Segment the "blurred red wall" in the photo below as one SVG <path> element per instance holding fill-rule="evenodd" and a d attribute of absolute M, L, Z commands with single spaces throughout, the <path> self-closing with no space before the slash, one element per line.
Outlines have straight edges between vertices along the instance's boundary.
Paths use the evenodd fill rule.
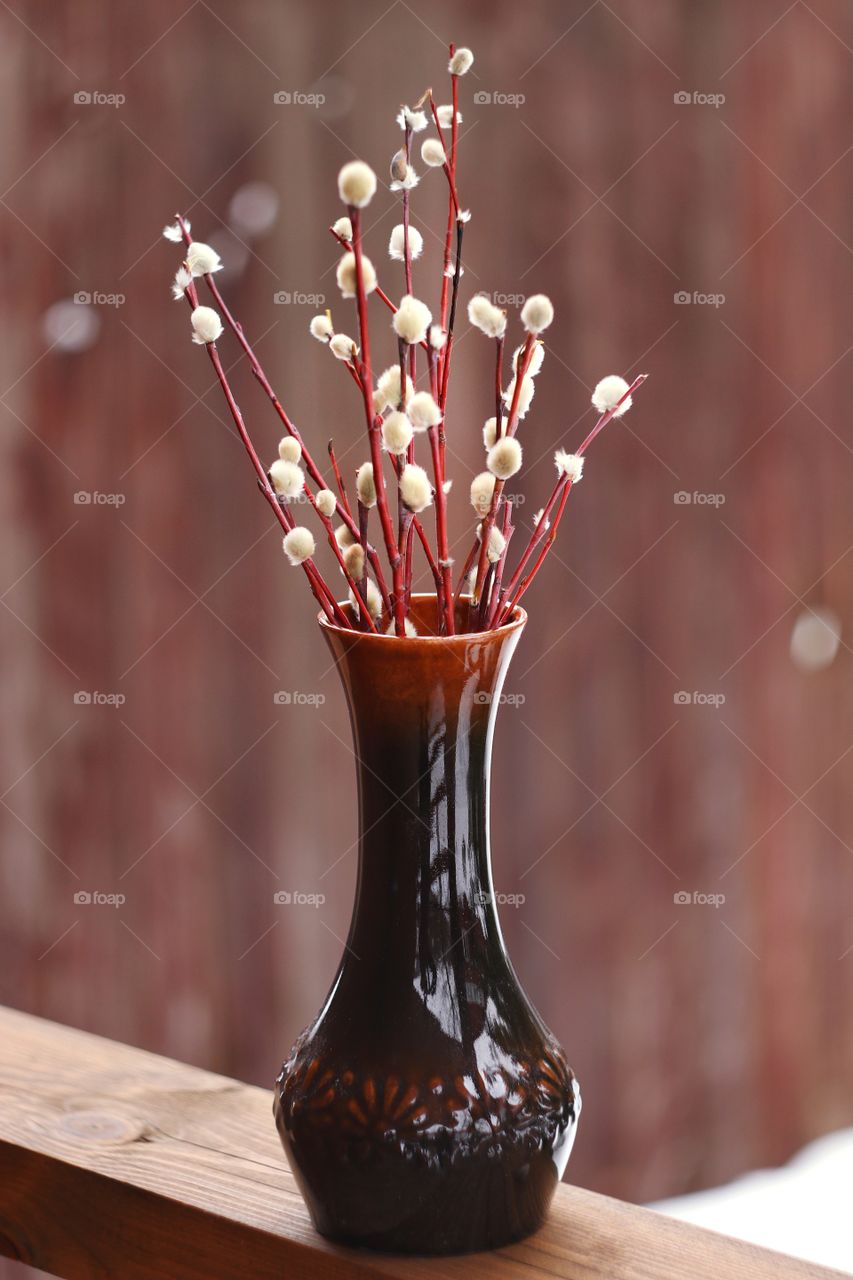
<path fill-rule="evenodd" d="M 578 1183 L 637 1201 L 696 1188 L 789 1156 L 804 1140 L 853 1120 L 853 850 L 850 693 L 853 565 L 849 391 L 850 25 L 842 1 L 697 5 L 686 0 L 454 5 L 241 3 L 28 5 L 12 0 L 0 15 L 3 142 L 0 577 L 2 804 L 0 999 L 15 1006 L 266 1085 L 327 991 L 348 925 L 355 868 L 354 774 L 343 703 L 303 583 L 290 574 L 203 357 L 168 289 L 179 255 L 158 233 L 178 207 L 226 257 L 222 284 L 293 416 L 320 456 L 333 433 L 349 474 L 365 454 L 354 387 L 307 332 L 313 293 L 347 317 L 334 285 L 337 168 L 355 153 L 387 173 L 398 105 L 444 83 L 447 42 L 471 45 L 477 63 L 463 84 L 460 189 L 472 211 L 463 294 L 549 292 L 557 310 L 534 408 L 524 425 L 523 524 L 548 492 L 555 445 L 577 446 L 591 419 L 590 388 L 606 372 L 651 375 L 630 416 L 597 442 L 551 561 L 526 600 L 532 618 L 510 674 L 496 739 L 493 843 L 497 888 L 525 898 L 501 917 L 516 969 L 580 1075 L 586 1109 L 569 1176 Z M 451 399 L 452 535 L 463 555 L 472 526 L 465 496 L 490 408 L 489 344 L 461 324 Z M 228 340 L 222 348 L 262 455 L 274 456 L 277 423 Z M 369 210 L 368 250 L 394 291 L 403 291 L 385 249 L 400 208 L 384 189 Z M 413 197 L 415 225 L 442 226 L 442 175 L 429 173 Z M 279 214 L 265 231 L 246 231 L 246 184 L 271 187 Z M 434 296 L 441 248 L 430 235 L 418 287 Z M 275 906 L 281 888 L 326 895 L 321 908 Z M 120 908 L 75 903 L 79 891 L 124 894 Z M 323 695 L 324 703 L 275 703 L 277 690 Z M 120 695 L 111 702 L 74 702 L 78 692 Z"/>

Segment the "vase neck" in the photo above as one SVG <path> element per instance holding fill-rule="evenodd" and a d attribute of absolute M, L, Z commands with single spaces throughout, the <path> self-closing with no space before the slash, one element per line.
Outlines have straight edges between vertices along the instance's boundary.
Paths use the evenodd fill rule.
<path fill-rule="evenodd" d="M 341 978 L 359 985 L 399 986 L 398 998 L 440 1003 L 447 991 L 464 989 L 466 965 L 487 966 L 502 960 L 503 947 L 492 899 L 488 816 L 490 759 L 495 716 L 506 670 L 521 631 L 518 626 L 493 633 L 439 640 L 400 640 L 333 631 L 330 641 L 346 691 L 353 731 L 359 798 L 359 870 L 355 908 Z"/>

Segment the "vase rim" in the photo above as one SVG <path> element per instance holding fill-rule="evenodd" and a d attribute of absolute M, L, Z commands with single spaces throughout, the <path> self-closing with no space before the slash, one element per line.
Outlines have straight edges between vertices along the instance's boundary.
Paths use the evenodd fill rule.
<path fill-rule="evenodd" d="M 517 604 L 511 618 L 500 627 L 482 631 L 458 632 L 451 636 L 430 634 L 401 637 L 394 634 L 389 635 L 382 632 L 356 632 L 359 640 L 408 646 L 427 645 L 451 645 L 457 642 L 469 643 L 473 640 L 484 640 L 490 638 L 504 637 L 523 628 L 527 621 L 527 611 Z M 329 620 L 321 610 L 317 616 L 320 626 L 326 631 L 342 636 L 353 636 L 353 631 Z M 412 593 L 411 600 L 415 602 L 435 601 L 435 592 Z M 354 611 L 349 601 L 339 602 L 341 610 L 350 616 Z M 466 600 L 471 597 L 463 596 L 461 600 Z"/>

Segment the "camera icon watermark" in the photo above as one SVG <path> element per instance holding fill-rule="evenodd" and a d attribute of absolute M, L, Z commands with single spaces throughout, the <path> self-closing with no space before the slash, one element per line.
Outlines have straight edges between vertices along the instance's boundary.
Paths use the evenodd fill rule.
<path fill-rule="evenodd" d="M 92 705 L 101 706 L 122 707 L 126 702 L 126 697 L 123 693 L 79 690 L 73 694 L 73 704 L 77 706 L 87 706 Z"/>
<path fill-rule="evenodd" d="M 673 501 L 675 505 L 691 505 L 720 507 L 726 503 L 726 495 L 721 493 L 715 493 L 694 491 L 690 492 L 681 490 L 673 493 Z"/>
<path fill-rule="evenodd" d="M 726 894 L 718 893 L 709 894 L 698 891 L 689 892 L 685 891 L 676 891 L 673 895 L 673 901 L 675 905 L 682 906 L 690 905 L 711 906 L 718 909 L 726 903 Z"/>
<path fill-rule="evenodd" d="M 275 905 L 297 906 L 307 906 L 316 909 L 325 904 L 326 896 L 322 893 L 310 893 L 296 890 L 292 891 L 282 890 L 273 892 L 273 900 Z"/>
<path fill-rule="evenodd" d="M 127 296 L 122 293 L 109 293 L 97 290 L 93 292 L 83 290 L 79 290 L 73 294 L 73 301 L 75 305 L 96 306 L 109 306 L 118 307 L 124 305 Z"/>
<path fill-rule="evenodd" d="M 718 110 L 727 101 L 724 93 L 708 93 L 695 90 L 693 91 L 678 91 L 673 94 L 673 103 L 680 106 L 689 105 L 711 106 Z"/>
<path fill-rule="evenodd" d="M 526 696 L 522 693 L 502 693 L 496 697 L 495 695 L 487 691 L 480 691 L 475 694 L 474 702 L 483 705 L 489 705 L 493 703 L 516 707 L 520 707 L 524 705 L 526 701 Z"/>
<path fill-rule="evenodd" d="M 311 692 L 278 690 L 273 694 L 273 701 L 274 705 L 287 706 L 293 705 L 319 707 L 326 703 L 326 695 L 320 692 Z"/>
<path fill-rule="evenodd" d="M 73 98 L 74 105 L 90 105 L 120 107 L 126 103 L 126 95 L 119 93 L 107 93 L 100 91 L 91 91 L 79 90 L 74 93 Z"/>
<path fill-rule="evenodd" d="M 323 308 L 326 304 L 326 296 L 321 293 L 305 293 L 297 291 L 293 292 L 283 290 L 274 292 L 273 299 L 275 305 L 286 305 L 309 306 L 316 308 Z"/>
<path fill-rule="evenodd" d="M 517 109 L 526 103 L 526 96 L 522 93 L 508 93 L 501 91 L 486 91 L 482 90 L 474 93 L 472 102 L 476 105 L 486 105 L 509 106 Z"/>
<path fill-rule="evenodd" d="M 673 694 L 673 704 L 678 705 L 688 705 L 711 706 L 717 709 L 725 705 L 726 695 L 722 693 L 710 693 L 699 691 L 690 691 L 680 690 Z"/>
<path fill-rule="evenodd" d="M 121 893 L 106 893 L 98 891 L 91 891 L 79 890 L 74 893 L 73 898 L 74 905 L 110 906 L 117 909 L 127 903 L 126 895 Z"/>
<path fill-rule="evenodd" d="M 479 906 L 502 905 L 518 908 L 526 902 L 526 896 L 522 893 L 490 893 L 483 891 L 475 893 L 474 899 Z"/>
<path fill-rule="evenodd" d="M 710 306 L 718 308 L 726 303 L 726 295 L 722 293 L 706 293 L 696 290 L 692 291 L 678 290 L 673 294 L 673 300 L 676 305 L 691 305 Z"/>
<path fill-rule="evenodd" d="M 295 90 L 285 91 L 276 91 L 273 95 L 273 101 L 275 105 L 284 106 L 306 106 L 316 108 L 323 106 L 326 101 L 326 97 L 323 93 L 307 92 Z"/>
<path fill-rule="evenodd" d="M 73 498 L 74 504 L 79 506 L 86 505 L 122 507 L 126 501 L 126 495 L 121 493 L 106 493 L 99 491 L 81 491 L 75 491 Z"/>

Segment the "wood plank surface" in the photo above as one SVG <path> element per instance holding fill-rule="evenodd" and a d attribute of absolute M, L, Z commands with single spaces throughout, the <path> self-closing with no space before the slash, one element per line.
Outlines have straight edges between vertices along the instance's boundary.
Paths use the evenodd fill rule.
<path fill-rule="evenodd" d="M 316 1234 L 278 1144 L 267 1091 L 15 1011 L 0 1009 L 0 1252 L 72 1280 L 109 1276 L 187 1280 L 294 1276 L 307 1278 L 429 1277 L 439 1280 L 557 1277 L 567 1280 L 800 1280 L 840 1275 L 668 1219 L 653 1212 L 564 1185 L 559 1188 L 549 1224 L 529 1240 L 491 1254 L 443 1259 L 385 1257 L 336 1248 Z"/>

